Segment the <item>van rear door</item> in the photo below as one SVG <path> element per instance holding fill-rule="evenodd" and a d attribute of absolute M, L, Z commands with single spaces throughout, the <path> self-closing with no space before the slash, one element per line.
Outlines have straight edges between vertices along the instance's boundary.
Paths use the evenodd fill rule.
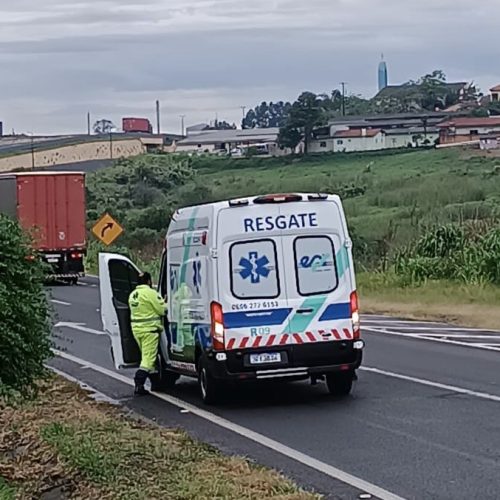
<path fill-rule="evenodd" d="M 256 348 L 269 348 L 271 352 L 287 341 L 286 326 L 291 310 L 287 301 L 284 277 L 287 271 L 284 266 L 281 233 L 276 221 L 280 214 L 279 206 L 248 205 L 223 209 L 218 213 L 217 228 L 218 266 L 218 296 L 224 312 L 225 336 L 226 350 Z M 261 359 L 265 363 L 285 363 L 284 359 Z M 259 358 L 251 358 L 258 364 Z"/>
<path fill-rule="evenodd" d="M 288 329 L 292 343 L 297 344 L 326 341 L 352 340 L 352 326 L 350 308 L 350 295 L 353 290 L 352 277 L 349 263 L 348 238 L 341 203 L 329 198 L 324 200 L 284 204 L 280 206 L 281 213 L 287 220 L 298 216 L 310 222 L 302 228 L 296 229 L 290 226 L 283 233 L 284 266 L 287 270 L 285 284 L 289 307 L 291 311 Z"/>

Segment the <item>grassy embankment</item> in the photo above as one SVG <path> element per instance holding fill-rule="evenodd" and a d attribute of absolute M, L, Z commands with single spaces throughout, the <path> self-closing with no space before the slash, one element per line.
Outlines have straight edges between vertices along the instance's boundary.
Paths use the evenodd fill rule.
<path fill-rule="evenodd" d="M 90 500 L 123 499 L 191 499 L 234 498 L 243 499 L 268 498 L 313 500 L 321 497 L 303 491 L 277 473 L 252 464 L 241 458 L 223 456 L 214 449 L 193 440 L 181 431 L 161 428 L 126 415 L 120 408 L 92 400 L 88 394 L 77 386 L 62 379 L 57 378 L 44 384 L 38 399 L 11 406 L 0 406 L 0 500 L 65 498 Z"/>
<path fill-rule="evenodd" d="M 497 287 L 485 285 L 471 285 L 443 282 L 428 282 L 422 285 L 408 286 L 389 272 L 397 252 L 435 224 L 457 223 L 462 224 L 467 221 L 485 221 L 489 224 L 498 219 L 500 196 L 500 160 L 454 150 L 417 151 L 309 157 L 301 159 L 223 159 L 207 157 L 191 159 L 192 178 L 188 175 L 177 185 L 160 189 L 143 182 L 139 193 L 132 192 L 123 175 L 131 164 L 90 175 L 89 190 L 96 195 L 90 202 L 93 216 L 108 208 L 117 214 L 131 238 L 122 242 L 147 263 L 155 252 L 143 247 L 145 241 L 160 240 L 171 211 L 177 206 L 269 192 L 318 191 L 336 192 L 342 195 L 349 223 L 354 235 L 357 269 L 368 273 L 360 275 L 360 286 L 365 310 L 419 317 L 448 319 L 472 325 L 491 326 L 500 325 L 500 311 L 491 311 L 497 306 L 499 294 Z"/>

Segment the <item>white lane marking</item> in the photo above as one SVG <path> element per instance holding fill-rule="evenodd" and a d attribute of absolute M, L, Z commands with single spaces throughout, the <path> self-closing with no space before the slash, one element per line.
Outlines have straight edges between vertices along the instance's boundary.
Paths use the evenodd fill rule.
<path fill-rule="evenodd" d="M 490 332 L 494 334 L 500 334 L 500 330 L 489 330 L 485 328 L 481 329 L 477 328 L 459 327 L 453 327 L 449 325 L 445 326 L 424 327 L 420 326 L 411 326 L 406 324 L 404 325 L 395 325 L 394 328 L 398 330 L 423 331 L 424 332 L 429 331 L 440 332 L 438 331 L 463 332 Z M 385 327 L 391 329 L 393 328 L 388 322 L 380 324 L 385 324 Z M 368 322 L 365 322 L 364 325 L 369 326 Z M 375 326 L 376 328 L 380 327 Z"/>
<path fill-rule="evenodd" d="M 89 284 L 85 282 L 78 282 L 78 284 L 76 285 L 81 286 L 89 286 Z"/>
<path fill-rule="evenodd" d="M 120 404 L 118 401 L 113 399 L 89 385 L 79 380 L 71 375 L 52 366 L 46 365 L 47 368 L 69 381 L 77 384 L 85 390 L 91 392 L 94 399 L 98 399 L 100 401 L 104 401 L 114 405 Z M 86 367 L 82 367 L 83 370 Z"/>
<path fill-rule="evenodd" d="M 472 396 L 478 398 L 496 402 L 500 402 L 500 396 L 472 390 L 455 386 L 434 382 L 429 380 L 405 375 L 393 372 L 386 371 L 375 368 L 367 367 L 360 367 L 359 369 L 366 372 L 374 373 L 390 377 L 431 387 L 457 393 L 458 394 Z"/>
<path fill-rule="evenodd" d="M 363 324 L 382 324 L 386 325 L 389 324 L 399 326 L 399 324 L 406 325 L 424 325 L 434 325 L 438 327 L 451 327 L 452 325 L 446 323 L 420 320 L 400 320 L 388 317 L 387 318 L 373 319 L 366 317 L 361 316 L 361 320 Z"/>
<path fill-rule="evenodd" d="M 465 342 L 454 340 L 449 340 L 441 338 L 427 337 L 423 334 L 417 335 L 416 336 L 411 334 L 391 331 L 384 329 L 369 328 L 365 328 L 364 331 L 373 333 L 378 334 L 390 335 L 402 337 L 410 339 L 417 339 L 436 342 L 440 343 L 457 345 L 462 346 L 473 348 L 494 351 L 500 351 L 500 348 L 490 347 L 475 343 L 469 342 Z"/>
<path fill-rule="evenodd" d="M 63 301 L 54 299 L 50 299 L 50 303 L 51 302 L 55 304 L 66 306 L 70 306 L 73 304 Z"/>
<path fill-rule="evenodd" d="M 439 338 L 443 337 L 448 338 L 483 339 L 494 339 L 492 340 L 500 339 L 500 335 L 484 335 L 472 334 L 468 335 L 464 334 L 444 333 L 439 334 L 435 333 L 409 333 L 404 335 L 409 337 L 424 338 Z"/>
<path fill-rule="evenodd" d="M 85 326 L 85 323 L 60 322 L 56 324 L 55 323 L 54 328 L 68 328 L 80 331 L 87 333 L 98 335 L 107 335 L 106 332 L 89 328 Z"/>
<path fill-rule="evenodd" d="M 153 396 L 177 407 L 186 410 L 197 416 L 255 442 L 329 476 L 379 498 L 381 500 L 404 500 L 403 498 L 375 485 L 318 460 L 272 439 L 216 415 L 175 397 L 158 393 L 152 393 Z M 102 374 L 131 386 L 135 383 L 125 376 L 66 353 L 54 350 L 56 355 L 80 365 L 86 366 Z"/>

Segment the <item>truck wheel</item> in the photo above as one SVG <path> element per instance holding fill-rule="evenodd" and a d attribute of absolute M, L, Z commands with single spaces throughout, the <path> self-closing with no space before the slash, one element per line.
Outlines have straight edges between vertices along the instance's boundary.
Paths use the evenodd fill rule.
<path fill-rule="evenodd" d="M 349 395 L 351 391 L 353 382 L 354 374 L 353 370 L 348 372 L 332 373 L 327 374 L 326 379 L 327 386 L 329 391 L 333 396 L 340 397 L 344 397 Z"/>
<path fill-rule="evenodd" d="M 208 368 L 206 361 L 202 358 L 199 363 L 198 368 L 198 381 L 202 400 L 205 404 L 210 405 L 214 404 L 220 401 L 221 392 L 219 383 L 214 378 L 211 374 Z"/>

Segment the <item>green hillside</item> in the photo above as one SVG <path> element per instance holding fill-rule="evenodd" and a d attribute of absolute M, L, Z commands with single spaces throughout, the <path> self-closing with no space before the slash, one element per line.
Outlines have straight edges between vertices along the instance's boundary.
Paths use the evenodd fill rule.
<path fill-rule="evenodd" d="M 456 150 L 427 151 L 319 156 L 297 159 L 284 158 L 274 159 L 223 159 L 208 157 L 184 158 L 165 155 L 147 156 L 132 160 L 122 160 L 114 167 L 88 175 L 89 218 L 94 221 L 104 210 L 109 210 L 119 218 L 127 231 L 121 243 L 133 248 L 142 248 L 146 242 L 158 241 L 167 226 L 172 210 L 181 206 L 261 193 L 305 191 L 339 193 L 343 198 L 348 219 L 360 252 L 365 247 L 369 248 L 361 258 L 368 264 L 375 263 L 406 243 L 413 240 L 430 225 L 481 219 L 490 219 L 497 216 L 500 198 L 500 159 L 471 156 Z"/>

